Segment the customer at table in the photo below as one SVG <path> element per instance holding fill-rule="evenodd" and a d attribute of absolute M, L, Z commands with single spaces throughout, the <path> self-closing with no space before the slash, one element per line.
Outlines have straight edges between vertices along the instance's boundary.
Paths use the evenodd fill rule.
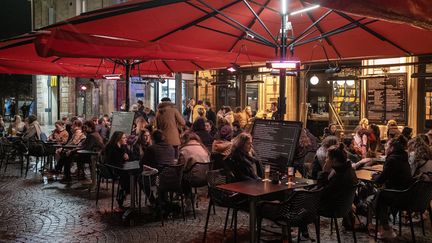
<path fill-rule="evenodd" d="M 311 174 L 312 179 L 317 179 L 318 177 L 318 173 L 322 170 L 327 158 L 327 152 L 328 148 L 339 143 L 337 137 L 335 136 L 329 136 L 323 140 L 320 147 L 318 149 L 316 153 L 315 159 L 314 159 L 312 167 L 312 176 Z"/>
<path fill-rule="evenodd" d="M 122 167 L 125 162 L 129 160 L 129 156 L 127 152 L 127 135 L 120 131 L 115 131 L 111 137 L 104 150 L 104 162 L 111 165 L 118 167 Z M 119 207 L 123 207 L 123 203 L 126 196 L 130 191 L 130 178 L 128 174 L 122 171 L 115 171 L 120 177 L 120 189 L 118 195 L 117 200 Z"/>
<path fill-rule="evenodd" d="M 180 145 L 178 164 L 184 164 L 184 170 L 187 171 L 196 163 L 201 162 L 206 162 L 204 163 L 210 162 L 210 154 L 206 147 L 201 141 L 200 137 L 195 133 L 191 131 L 187 131 L 182 135 L 181 140 L 182 144 Z"/>
<path fill-rule="evenodd" d="M 64 126 L 63 122 L 59 120 L 60 121 L 55 122 L 55 128 L 48 138 L 48 141 L 52 141 L 57 143 L 58 144 L 64 144 L 68 141 L 69 135 Z"/>
<path fill-rule="evenodd" d="M 244 132 L 239 134 L 233 142 L 231 153 L 227 162 L 234 176 L 234 181 L 255 180 L 259 180 L 263 175 L 263 170 L 261 162 L 256 158 L 255 153 L 252 146 L 252 136 L 248 133 Z"/>
<path fill-rule="evenodd" d="M 109 139 L 110 127 L 109 129 L 107 122 L 106 124 L 106 119 L 103 117 L 102 117 L 98 119 L 98 124 L 96 126 L 96 130 L 102 138 L 105 144 L 106 143 L 107 143 Z"/>
<path fill-rule="evenodd" d="M 11 122 L 7 132 L 13 136 L 18 136 L 22 135 L 25 131 L 26 127 L 25 128 L 25 123 L 24 123 L 19 115 L 15 115 Z"/>
<path fill-rule="evenodd" d="M 164 166 L 177 164 L 176 163 L 175 151 L 173 146 L 165 142 L 165 138 L 161 130 L 155 130 L 152 134 L 152 138 L 155 144 L 150 145 L 144 155 L 141 161 L 143 165 L 144 164 L 155 168 L 160 171 L 162 170 Z"/>
<path fill-rule="evenodd" d="M 150 145 L 152 145 L 152 141 L 150 131 L 146 129 L 144 129 L 139 132 L 137 136 L 129 136 L 128 141 L 129 148 L 131 160 L 141 160 L 144 156 L 145 153 Z"/>
<path fill-rule="evenodd" d="M 353 146 L 355 153 L 363 158 L 366 158 L 369 150 L 369 130 L 361 125 L 355 129 L 355 134 L 353 138 Z"/>
<path fill-rule="evenodd" d="M 327 156 L 323 167 L 323 171 L 319 173 L 318 178 L 318 185 L 323 187 L 323 190 L 320 202 L 320 210 L 325 211 L 329 208 L 332 208 L 334 202 L 345 196 L 350 193 L 358 182 L 354 169 L 351 166 L 351 162 L 347 160 L 347 154 L 343 143 L 338 143 L 340 144 L 330 146 L 327 151 Z"/>
<path fill-rule="evenodd" d="M 224 158 L 228 156 L 231 152 L 232 141 L 231 143 L 231 141 L 233 132 L 231 126 L 227 125 L 224 125 L 219 131 L 217 136 L 212 145 L 212 153 L 218 154 L 222 154 Z"/>
<path fill-rule="evenodd" d="M 200 139 L 202 144 L 204 144 L 208 150 L 211 150 L 212 144 L 214 139 L 206 129 L 205 125 L 205 121 L 204 118 L 199 118 L 197 119 L 196 119 L 192 126 L 193 130 L 194 133 L 199 136 Z"/>
<path fill-rule="evenodd" d="M 372 178 L 376 184 L 383 185 L 387 189 L 405 190 L 410 187 L 413 181 L 411 175 L 411 170 L 408 161 L 408 155 L 404 148 L 406 145 L 406 140 L 402 135 L 394 138 L 389 139 L 385 145 L 385 149 L 386 159 L 382 173 L 373 175 Z M 390 226 L 388 220 L 389 210 L 389 206 L 394 199 L 387 194 L 382 194 L 378 192 L 374 203 L 379 212 L 378 216 L 382 227 L 378 233 L 378 238 L 394 238 L 396 235 Z"/>
<path fill-rule="evenodd" d="M 411 169 L 411 174 L 414 178 L 418 178 L 429 179 L 428 173 L 432 173 L 432 150 L 424 140 L 419 136 L 418 136 L 408 141 L 408 159 Z"/>

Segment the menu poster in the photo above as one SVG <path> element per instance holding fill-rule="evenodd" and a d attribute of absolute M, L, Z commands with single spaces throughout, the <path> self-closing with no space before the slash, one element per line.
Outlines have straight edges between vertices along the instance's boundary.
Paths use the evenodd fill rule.
<path fill-rule="evenodd" d="M 132 128 L 134 120 L 134 112 L 113 112 L 113 113 L 110 132 L 110 138 L 115 131 L 120 131 L 126 134 L 126 135 L 130 135 L 131 133 Z"/>
<path fill-rule="evenodd" d="M 367 117 L 370 123 L 385 124 L 389 120 L 396 120 L 398 124 L 407 124 L 407 106 L 406 102 L 407 94 L 407 73 L 399 73 L 397 74 L 388 74 L 388 77 L 372 78 L 366 80 L 367 85 L 367 108 L 366 106 Z"/>
<path fill-rule="evenodd" d="M 277 170 L 283 173 L 286 173 L 288 164 L 292 162 L 295 155 L 295 151 L 298 143 L 302 126 L 301 122 L 274 120 L 256 119 L 253 125 L 252 132 L 253 142 L 253 146 L 257 156 L 263 165 L 268 164 L 270 165 L 272 170 Z"/>

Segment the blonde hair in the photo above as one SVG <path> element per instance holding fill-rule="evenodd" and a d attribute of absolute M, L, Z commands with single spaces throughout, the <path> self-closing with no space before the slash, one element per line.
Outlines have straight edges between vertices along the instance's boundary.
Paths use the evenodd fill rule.
<path fill-rule="evenodd" d="M 359 125 L 363 128 L 367 128 L 367 127 L 369 123 L 368 119 L 367 118 L 363 118 L 359 121 Z"/>

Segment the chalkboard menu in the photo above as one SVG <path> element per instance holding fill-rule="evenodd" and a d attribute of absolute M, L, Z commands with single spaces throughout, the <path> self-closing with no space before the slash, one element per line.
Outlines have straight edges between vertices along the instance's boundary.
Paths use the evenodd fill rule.
<path fill-rule="evenodd" d="M 286 121 L 274 120 L 256 119 L 253 125 L 252 132 L 254 149 L 258 158 L 264 165 L 269 164 L 272 168 L 272 170 L 278 170 L 286 174 L 287 165 L 293 161 L 297 144 L 299 139 L 302 126 L 302 122 Z"/>
<path fill-rule="evenodd" d="M 111 124 L 111 128 L 110 137 L 116 131 L 120 131 L 126 134 L 126 135 L 130 135 L 131 133 L 132 128 L 134 120 L 134 112 L 113 112 L 112 120 Z"/>
<path fill-rule="evenodd" d="M 407 106 L 406 102 L 407 96 L 407 73 L 400 73 L 398 74 L 390 74 L 386 77 L 378 78 L 371 78 L 366 80 L 367 85 L 367 108 L 366 106 L 367 117 L 370 123 L 385 124 L 389 120 L 396 120 L 398 124 L 405 125 L 407 122 Z"/>

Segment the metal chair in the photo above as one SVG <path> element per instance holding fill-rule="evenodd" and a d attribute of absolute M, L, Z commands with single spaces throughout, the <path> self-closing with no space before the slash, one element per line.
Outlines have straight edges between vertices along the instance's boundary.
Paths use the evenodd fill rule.
<path fill-rule="evenodd" d="M 388 206 L 394 210 L 399 211 L 399 235 L 401 235 L 401 230 L 402 226 L 401 219 L 401 215 L 402 211 L 407 211 L 410 222 L 411 234 L 412 238 L 412 242 L 415 242 L 415 237 L 412 219 L 412 213 L 415 212 L 422 213 L 429 209 L 429 216 L 432 223 L 432 213 L 430 203 L 432 199 L 432 182 L 426 181 L 418 180 L 409 188 L 405 190 L 400 190 L 384 189 L 380 191 L 377 197 L 377 204 L 378 206 L 383 198 L 392 198 L 392 199 Z M 379 217 L 377 215 L 376 219 L 375 238 L 375 242 L 377 239 L 378 225 Z M 425 235 L 423 219 L 421 215 L 422 231 L 423 235 Z M 380 214 L 380 209 L 377 205 L 375 212 L 376 210 L 376 215 Z"/>
<path fill-rule="evenodd" d="M 266 201 L 259 204 L 257 225 L 258 239 L 260 239 L 261 227 L 263 218 L 268 219 L 274 222 L 283 228 L 283 233 L 287 234 L 289 243 L 291 240 L 291 227 L 299 227 L 298 242 L 300 242 L 300 227 L 313 223 L 315 224 L 317 241 L 320 242 L 319 232 L 318 212 L 320 199 L 322 192 L 322 187 L 321 189 L 308 191 L 309 190 L 295 190 L 285 202 L 270 202 Z"/>
<path fill-rule="evenodd" d="M 171 165 L 163 167 L 158 175 L 158 185 L 159 197 L 165 193 L 169 193 L 170 203 L 171 205 L 173 201 L 173 193 L 175 193 L 180 197 L 182 216 L 185 221 L 184 199 L 184 195 L 182 185 L 183 172 L 184 164 L 178 165 Z"/>
<path fill-rule="evenodd" d="M 237 237 L 237 214 L 238 210 L 244 209 L 244 206 L 247 202 L 247 198 L 244 197 L 237 193 L 233 193 L 222 190 L 217 188 L 218 185 L 227 184 L 227 176 L 225 171 L 221 169 L 215 170 L 208 171 L 207 176 L 207 180 L 210 200 L 209 201 L 204 232 L 203 242 L 205 242 L 208 227 L 208 223 L 211 210 L 212 206 L 216 205 L 218 206 L 227 208 L 227 211 L 225 221 L 223 234 L 225 235 L 230 209 L 233 209 L 234 229 L 234 240 L 236 243 Z"/>
<path fill-rule="evenodd" d="M 96 205 L 98 204 L 100 188 L 101 181 L 102 179 L 111 180 L 112 182 L 111 197 L 111 212 L 113 212 L 114 198 L 114 194 L 115 182 L 118 181 L 118 177 L 113 174 L 110 168 L 109 169 L 106 165 L 99 163 L 96 165 L 97 171 L 97 186 L 96 201 Z M 117 192 L 118 194 L 118 190 L 117 188 Z"/>
<path fill-rule="evenodd" d="M 349 217 L 351 221 L 352 225 L 353 238 L 354 242 L 357 242 L 356 239 L 354 223 L 355 225 L 355 219 L 352 212 L 352 206 L 358 185 L 355 185 L 350 192 L 338 198 L 335 198 L 334 201 L 328 203 L 329 206 L 326 208 L 320 208 L 319 212 L 319 216 L 325 217 L 331 219 L 331 227 L 334 220 L 335 224 L 335 228 L 336 230 L 338 243 L 341 243 L 339 229 L 337 221 L 338 217 L 339 218 Z"/>
<path fill-rule="evenodd" d="M 191 193 L 191 199 L 194 218 L 195 219 L 196 219 L 195 208 L 195 201 L 194 199 L 197 194 L 197 188 L 207 186 L 207 173 L 210 169 L 212 167 L 212 163 L 208 162 L 198 162 L 194 164 L 193 164 L 191 168 L 187 171 L 184 172 L 184 181 L 187 182 L 188 186 L 189 186 L 194 189 L 194 193 Z M 196 202 L 196 206 L 198 209 L 198 202 Z"/>

